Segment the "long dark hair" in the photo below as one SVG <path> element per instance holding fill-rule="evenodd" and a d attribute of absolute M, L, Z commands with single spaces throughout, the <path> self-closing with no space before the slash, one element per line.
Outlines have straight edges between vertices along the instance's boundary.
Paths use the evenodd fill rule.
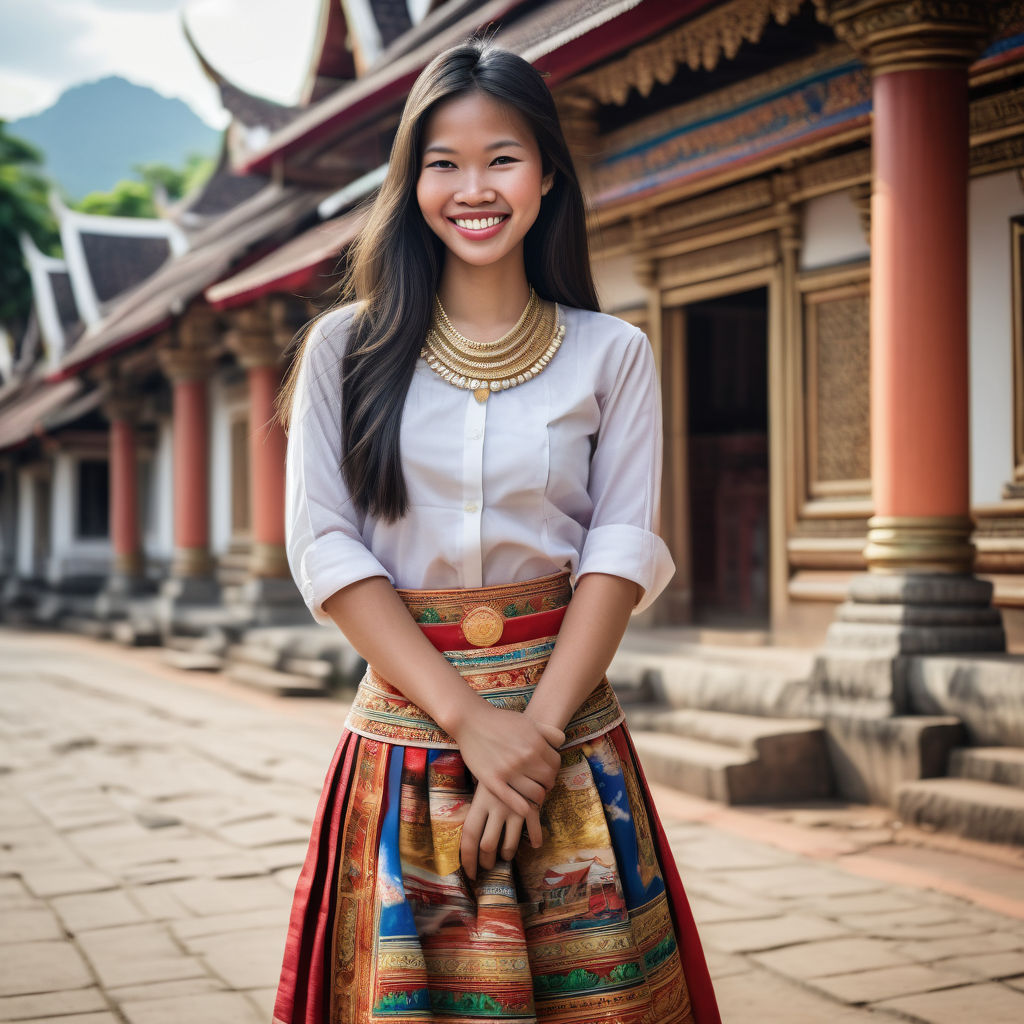
<path fill-rule="evenodd" d="M 406 101 L 393 144 L 387 174 L 369 210 L 367 222 L 351 248 L 337 306 L 358 301 L 341 370 L 343 397 L 341 416 L 343 459 L 340 469 L 357 508 L 384 520 L 400 519 L 409 506 L 400 457 L 400 426 L 404 403 L 429 324 L 444 258 L 445 247 L 423 219 L 416 197 L 424 127 L 428 115 L 441 101 L 477 90 L 517 110 L 532 128 L 542 156 L 542 173 L 556 172 L 536 219 L 524 238 L 525 275 L 540 297 L 574 307 L 598 310 L 590 264 L 583 197 L 551 93 L 539 72 L 519 56 L 477 36 L 436 56 L 418 76 Z M 298 353 L 284 386 L 279 404 L 287 419 L 302 352 Z"/>

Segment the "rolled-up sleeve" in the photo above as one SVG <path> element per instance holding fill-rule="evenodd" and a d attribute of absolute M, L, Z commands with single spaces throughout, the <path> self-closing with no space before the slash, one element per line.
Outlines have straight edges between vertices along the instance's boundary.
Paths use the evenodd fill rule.
<path fill-rule="evenodd" d="M 285 522 L 287 557 L 294 580 L 315 620 L 324 624 L 332 621 L 323 609 L 323 602 L 337 591 L 361 579 L 380 575 L 395 581 L 362 540 L 363 515 L 356 509 L 341 473 L 340 365 L 352 312 L 347 307 L 317 320 L 301 355 L 289 427 L 286 460 L 286 497 Z"/>
<path fill-rule="evenodd" d="M 674 560 L 658 532 L 662 459 L 662 435 L 660 397 L 653 355 L 646 335 L 638 331 L 630 338 L 610 389 L 603 399 L 600 426 L 590 468 L 588 490 L 594 507 L 580 559 L 577 578 L 591 572 L 615 575 L 636 582 L 644 591 L 632 613 L 644 611 L 664 589 L 675 572 Z"/>

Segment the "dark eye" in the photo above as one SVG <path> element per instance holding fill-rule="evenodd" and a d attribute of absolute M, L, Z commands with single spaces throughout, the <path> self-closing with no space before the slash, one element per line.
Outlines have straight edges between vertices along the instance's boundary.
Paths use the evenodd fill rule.
<path fill-rule="evenodd" d="M 444 159 L 438 159 L 427 165 L 429 167 L 433 167 L 442 164 L 452 164 L 452 162 L 448 160 Z"/>
<path fill-rule="evenodd" d="M 496 157 L 494 163 L 500 160 L 504 161 L 508 161 L 511 163 L 519 162 L 514 158 L 507 155 L 503 155 Z"/>

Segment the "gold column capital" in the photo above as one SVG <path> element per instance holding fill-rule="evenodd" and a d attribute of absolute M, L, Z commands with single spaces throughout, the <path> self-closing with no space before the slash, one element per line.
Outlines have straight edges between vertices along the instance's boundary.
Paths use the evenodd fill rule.
<path fill-rule="evenodd" d="M 157 356 L 162 372 L 173 382 L 177 382 L 204 378 L 209 374 L 212 363 L 205 350 L 183 347 L 159 349 Z"/>
<path fill-rule="evenodd" d="M 260 330 L 238 326 L 229 328 L 225 333 L 224 338 L 225 345 L 244 369 L 251 369 L 276 365 L 280 360 L 281 348 L 275 343 L 274 334 L 267 328 Z"/>
<path fill-rule="evenodd" d="M 816 0 L 839 39 L 848 44 L 868 66 L 874 75 L 897 71 L 933 68 L 965 68 L 976 59 L 996 27 L 996 3 L 990 0 L 846 0 Z"/>

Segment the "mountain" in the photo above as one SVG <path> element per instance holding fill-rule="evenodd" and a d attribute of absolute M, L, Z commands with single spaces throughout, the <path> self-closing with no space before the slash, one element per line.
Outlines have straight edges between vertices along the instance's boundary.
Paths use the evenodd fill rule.
<path fill-rule="evenodd" d="M 47 172 L 74 201 L 93 191 L 108 191 L 120 180 L 133 177 L 132 166 L 154 160 L 179 168 L 191 152 L 213 157 L 219 149 L 221 132 L 206 125 L 184 101 L 164 97 L 153 90 L 114 76 L 67 89 L 54 105 L 41 113 L 9 123 L 9 132 L 36 145 L 44 153 Z"/>

